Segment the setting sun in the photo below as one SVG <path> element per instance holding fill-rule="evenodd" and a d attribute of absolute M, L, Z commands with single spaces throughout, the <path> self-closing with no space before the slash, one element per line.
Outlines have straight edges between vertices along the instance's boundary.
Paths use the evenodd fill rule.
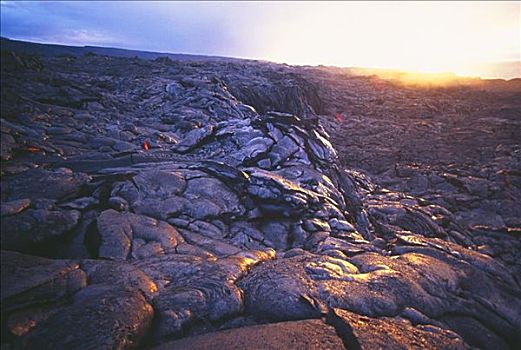
<path fill-rule="evenodd" d="M 436 2 L 342 3 L 326 4 L 307 3 L 295 8 L 297 14 L 273 27 L 271 33 L 273 40 L 267 49 L 267 57 L 280 62 L 397 69 L 424 72 L 451 72 L 464 75 L 486 75 L 487 64 L 516 64 L 519 70 L 520 52 L 520 3 L 450 3 Z"/>

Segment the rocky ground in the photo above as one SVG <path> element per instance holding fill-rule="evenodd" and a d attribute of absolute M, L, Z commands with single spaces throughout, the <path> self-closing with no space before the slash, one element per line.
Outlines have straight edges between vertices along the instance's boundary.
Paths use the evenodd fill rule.
<path fill-rule="evenodd" d="M 513 349 L 521 342 L 520 189 L 521 88 L 517 82 L 442 87 L 413 87 L 332 68 L 293 67 L 253 61 L 224 60 L 198 61 L 149 60 L 93 55 L 36 57 L 2 51 L 1 130 L 1 281 L 2 349 L 119 349 L 132 347 L 166 349 L 336 349 L 419 348 L 440 349 Z"/>

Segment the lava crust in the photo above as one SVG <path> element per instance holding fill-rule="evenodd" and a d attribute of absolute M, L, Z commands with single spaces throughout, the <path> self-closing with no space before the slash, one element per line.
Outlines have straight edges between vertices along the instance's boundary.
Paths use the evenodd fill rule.
<path fill-rule="evenodd" d="M 335 349 L 423 349 L 512 349 L 521 344 L 520 209 L 521 188 L 519 99 L 520 89 L 487 91 L 487 85 L 438 88 L 407 87 L 376 77 L 355 76 L 329 68 L 294 67 L 254 61 L 218 59 L 149 60 L 92 54 L 35 56 L 2 51 L 1 160 L 1 281 L 2 349 L 124 349 L 128 348 L 187 349 Z M 492 101 L 485 109 L 470 103 L 481 95 Z M 471 111 L 460 112 L 466 103 Z"/>

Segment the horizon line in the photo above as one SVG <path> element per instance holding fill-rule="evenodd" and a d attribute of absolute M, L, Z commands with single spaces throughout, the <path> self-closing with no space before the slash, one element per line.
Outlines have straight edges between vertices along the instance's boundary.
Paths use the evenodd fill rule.
<path fill-rule="evenodd" d="M 491 77 L 472 75 L 461 75 L 452 71 L 437 71 L 433 72 L 429 71 L 411 70 L 393 67 L 361 66 L 345 66 L 325 64 L 321 63 L 315 64 L 302 64 L 283 62 L 262 58 L 245 57 L 235 56 L 223 56 L 216 54 L 209 54 L 163 51 L 153 51 L 144 49 L 127 47 L 113 46 L 85 45 L 69 44 L 53 42 L 38 41 L 8 37 L 0 35 L 0 39 L 5 39 L 11 41 L 17 41 L 31 44 L 48 45 L 76 48 L 94 48 L 113 49 L 129 51 L 136 51 L 145 53 L 156 54 L 176 55 L 195 56 L 213 58 L 233 59 L 255 61 L 271 63 L 299 67 L 331 67 L 345 69 L 360 69 L 386 71 L 398 73 L 409 73 L 433 76 L 450 74 L 457 78 L 489 80 L 500 80 L 509 81 L 517 79 L 521 79 L 521 75 L 509 78 L 499 77 Z M 486 61 L 472 62 L 472 64 L 498 64 L 519 63 L 521 66 L 521 60 L 500 60 L 496 61 Z"/>

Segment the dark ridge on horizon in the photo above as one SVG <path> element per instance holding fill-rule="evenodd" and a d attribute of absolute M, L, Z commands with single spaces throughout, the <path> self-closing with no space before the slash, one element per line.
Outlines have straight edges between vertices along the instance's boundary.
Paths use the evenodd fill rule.
<path fill-rule="evenodd" d="M 157 52 L 110 47 L 94 46 L 76 46 L 57 44 L 40 43 L 20 40 L 16 40 L 4 37 L 1 37 L 1 42 L 0 46 L 2 50 L 12 51 L 27 54 L 46 56 L 72 55 L 76 56 L 80 56 L 90 52 L 95 54 L 119 57 L 125 57 L 129 58 L 136 57 L 144 59 L 151 60 L 161 57 L 167 57 L 174 60 L 210 60 L 233 59 L 241 59 L 239 58 L 217 56 L 210 56 L 193 54 L 179 53 Z"/>
<path fill-rule="evenodd" d="M 0 37 L 0 46 L 1 50 L 17 52 L 25 54 L 39 55 L 48 57 L 53 56 L 67 55 L 80 56 L 91 53 L 116 57 L 122 57 L 131 58 L 136 57 L 148 60 L 153 60 L 162 57 L 167 57 L 173 60 L 188 61 L 211 61 L 228 60 L 235 61 L 268 62 L 289 66 L 316 67 L 334 68 L 343 70 L 347 73 L 366 76 L 375 75 L 384 79 L 413 81 L 418 79 L 410 76 L 416 74 L 426 77 L 449 77 L 461 83 L 466 83 L 479 80 L 503 82 L 521 81 L 521 77 L 508 78 L 489 78 L 477 76 L 462 76 L 452 72 L 442 72 L 424 73 L 399 69 L 362 67 L 348 66 L 344 67 L 325 65 L 300 65 L 274 62 L 262 59 L 247 58 L 179 53 L 161 52 L 110 47 L 96 46 L 78 46 L 44 43 L 40 43 Z"/>

